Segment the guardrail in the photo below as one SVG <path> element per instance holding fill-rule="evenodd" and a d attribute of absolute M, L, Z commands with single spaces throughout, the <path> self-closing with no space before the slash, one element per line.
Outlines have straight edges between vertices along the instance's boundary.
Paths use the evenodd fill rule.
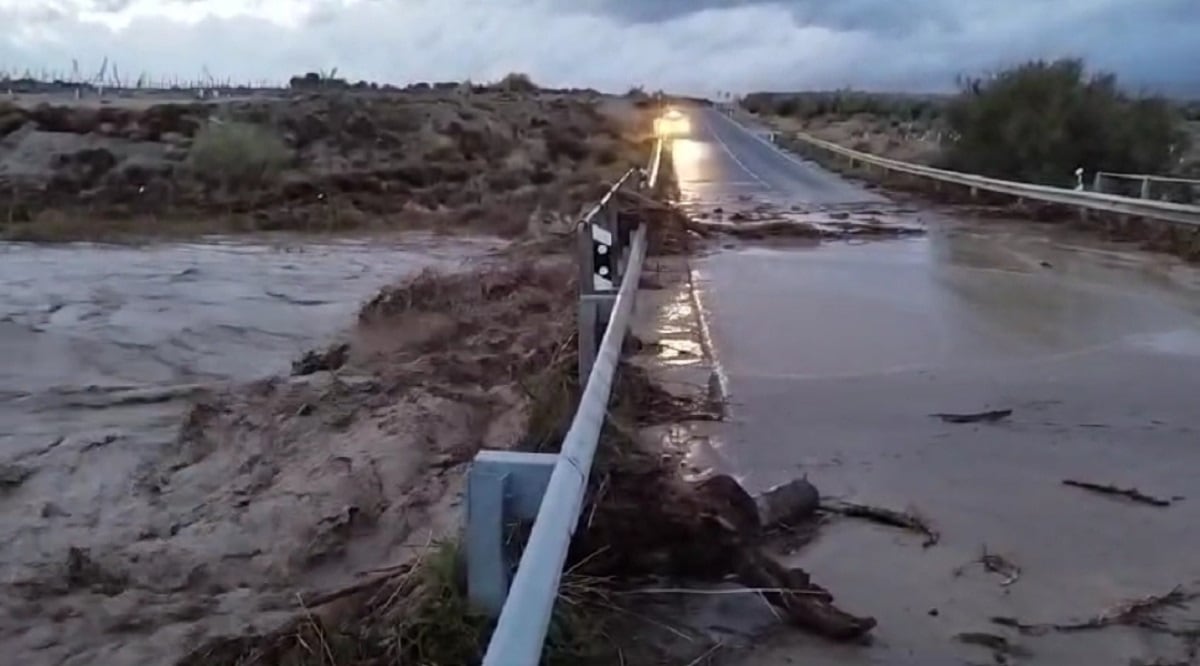
<path fill-rule="evenodd" d="M 613 199 L 618 190 L 636 181 L 653 189 L 657 184 L 663 142 L 658 141 L 648 170 L 630 169 L 581 220 L 578 231 L 580 252 L 579 373 L 587 380 L 575 415 L 558 454 L 486 450 L 478 453 L 468 474 L 466 536 L 468 595 L 473 605 L 499 618 L 483 662 L 484 666 L 535 666 L 540 659 L 572 536 L 578 522 L 623 343 L 629 326 L 647 245 L 645 224 L 632 229 L 633 221 L 620 217 Z M 505 540 L 510 525 L 532 520 L 533 526 L 510 585 L 511 557 Z"/>
<path fill-rule="evenodd" d="M 1152 186 L 1157 183 L 1179 186 L 1183 186 L 1190 189 L 1194 192 L 1200 188 L 1200 180 L 1176 177 L 1161 176 L 1145 174 L 1134 174 L 1107 172 L 1097 172 L 1094 177 L 1092 192 L 1104 192 L 1107 181 L 1114 180 L 1126 180 L 1140 183 L 1139 194 L 1140 199 L 1152 199 Z"/>
<path fill-rule="evenodd" d="M 1003 180 L 909 163 L 882 157 L 855 150 L 797 131 L 789 135 L 807 146 L 847 158 L 853 168 L 856 162 L 887 170 L 931 179 L 935 181 L 965 186 L 973 191 L 981 190 L 1087 210 L 1102 211 L 1126 216 L 1150 218 L 1192 225 L 1200 225 L 1200 206 L 1135 198 L 1097 192 L 1091 192 Z M 772 132 L 772 142 L 778 144 L 780 135 Z"/>

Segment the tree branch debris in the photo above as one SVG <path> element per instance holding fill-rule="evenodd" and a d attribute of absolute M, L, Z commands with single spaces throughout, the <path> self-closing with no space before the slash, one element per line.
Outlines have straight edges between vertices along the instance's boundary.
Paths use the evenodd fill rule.
<path fill-rule="evenodd" d="M 969 413 L 937 413 L 930 415 L 942 420 L 943 422 L 955 424 L 986 423 L 994 423 L 1004 419 L 1012 415 L 1013 409 L 1002 409 L 981 412 Z"/>
<path fill-rule="evenodd" d="M 1116 625 L 1133 626 L 1176 633 L 1166 628 L 1165 622 L 1158 616 L 1159 612 L 1168 608 L 1181 607 L 1198 596 L 1196 592 L 1186 591 L 1179 585 L 1165 594 L 1148 596 L 1125 602 L 1100 614 L 1079 622 L 1059 623 L 1026 623 L 1012 617 L 999 616 L 991 618 L 993 623 L 1015 629 L 1024 634 L 1031 635 L 1042 635 L 1052 631 L 1066 633 L 1100 629 Z"/>
<path fill-rule="evenodd" d="M 1069 479 L 1063 479 L 1062 484 L 1080 488 L 1098 493 L 1125 497 L 1133 501 L 1158 507 L 1168 507 L 1173 503 L 1169 500 L 1147 495 L 1135 488 L 1121 488 L 1114 485 L 1088 482 Z"/>
<path fill-rule="evenodd" d="M 914 512 L 899 512 L 894 510 L 878 507 L 847 502 L 838 501 L 822 503 L 821 510 L 849 517 L 863 519 L 889 526 L 909 530 L 926 536 L 922 547 L 929 547 L 938 543 L 940 535 L 930 524 L 926 519 Z"/>

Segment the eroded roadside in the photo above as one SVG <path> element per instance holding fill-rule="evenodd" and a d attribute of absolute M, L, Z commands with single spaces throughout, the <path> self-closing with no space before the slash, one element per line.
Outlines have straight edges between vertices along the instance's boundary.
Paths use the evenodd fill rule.
<path fill-rule="evenodd" d="M 348 590 L 425 558 L 458 528 L 462 471 L 479 447 L 537 447 L 561 425 L 571 391 L 556 383 L 573 364 L 574 270 L 569 220 L 617 173 L 645 159 L 637 108 L 559 96 L 310 99 L 300 121 L 309 133 L 293 136 L 287 111 L 263 102 L 232 109 L 168 105 L 139 111 L 35 110 L 0 148 L 10 168 L 31 142 L 55 141 L 71 159 L 37 156 L 48 169 L 18 172 L 21 185 L 37 191 L 4 230 L 12 236 L 59 239 L 117 234 L 123 240 L 258 228 L 276 215 L 284 226 L 325 232 L 359 226 L 310 225 L 311 215 L 333 221 L 371 217 L 374 234 L 355 238 L 260 237 L 146 246 L 4 246 L 3 351 L 0 515 L 6 528 L 0 642 L 9 657 L 27 664 L 163 664 L 190 657 L 206 665 L 252 638 L 267 636 L 298 618 L 335 615 Z M 140 171 L 118 147 L 163 140 L 187 150 L 207 115 L 229 112 L 245 123 L 264 112 L 297 154 L 284 181 L 233 189 L 205 186 L 182 151 Z M 180 184 L 186 198 L 130 200 L 130 178 Z M 387 133 L 387 149 L 367 150 L 336 110 L 356 109 L 360 131 Z M 56 197 L 64 178 L 84 178 L 90 196 L 68 202 Z M 100 172 L 76 169 L 80 153 L 109 165 Z M 145 126 L 154 119 L 181 124 L 186 133 Z M 454 237 L 395 233 L 433 227 Z M 77 223 L 84 214 L 97 216 L 94 229 Z M 335 344 L 301 355 L 334 335 Z"/>

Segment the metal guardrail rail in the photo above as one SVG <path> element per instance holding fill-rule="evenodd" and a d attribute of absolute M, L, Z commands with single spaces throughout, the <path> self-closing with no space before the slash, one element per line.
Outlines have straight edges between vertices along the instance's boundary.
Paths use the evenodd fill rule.
<path fill-rule="evenodd" d="M 535 666 L 540 660 L 572 536 L 578 522 L 623 343 L 630 324 L 647 244 L 645 224 L 635 230 L 618 214 L 613 198 L 619 190 L 635 181 L 652 188 L 656 187 L 663 147 L 659 139 L 648 170 L 630 169 L 581 220 L 578 233 L 581 252 L 579 358 L 580 378 L 587 378 L 576 413 L 558 454 L 481 450 L 468 472 L 466 537 L 468 594 L 474 606 L 499 617 L 483 662 L 484 666 Z M 506 529 L 515 522 L 533 520 L 532 529 L 509 586 L 512 569 L 505 543 Z"/>
<path fill-rule="evenodd" d="M 793 135 L 803 143 L 848 158 L 852 163 L 857 161 L 884 169 L 956 184 L 971 188 L 1083 209 L 1101 211 L 1130 216 L 1151 218 L 1192 225 L 1200 225 L 1200 206 L 1133 198 L 1110 194 L 1073 190 L 1048 186 L 1002 180 L 919 165 L 881 157 L 851 149 L 799 132 Z"/>
<path fill-rule="evenodd" d="M 1191 225 L 1200 225 L 1200 206 L 1135 198 L 1097 192 L 1091 192 L 1003 180 L 920 165 L 882 157 L 855 150 L 800 132 L 789 134 L 802 143 L 814 148 L 847 158 L 852 166 L 857 162 L 883 169 L 963 186 L 976 190 L 982 190 L 1088 210 L 1102 211 L 1121 215 L 1156 219 Z M 778 143 L 778 133 L 772 133 L 773 142 Z"/>
<path fill-rule="evenodd" d="M 1108 172 L 1095 172 L 1092 191 L 1101 193 L 1105 191 L 1106 181 L 1117 180 L 1131 181 L 1140 183 L 1139 197 L 1143 199 L 1152 199 L 1152 188 L 1154 184 L 1165 184 L 1190 188 L 1194 191 L 1200 189 L 1200 180 L 1178 177 L 1163 176 L 1146 174 L 1135 174 Z"/>

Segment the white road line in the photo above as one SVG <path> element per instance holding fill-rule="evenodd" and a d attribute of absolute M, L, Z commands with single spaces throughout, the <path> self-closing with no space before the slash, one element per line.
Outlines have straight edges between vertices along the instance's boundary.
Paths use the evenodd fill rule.
<path fill-rule="evenodd" d="M 761 185 L 770 189 L 774 189 L 756 173 L 750 169 L 741 161 L 721 138 L 718 133 L 707 118 L 708 114 L 702 111 L 701 113 L 704 118 L 705 125 L 709 128 L 711 134 L 735 163 L 746 173 L 756 180 Z"/>
<path fill-rule="evenodd" d="M 777 145 L 763 138 L 748 128 L 722 113 L 716 112 L 730 124 L 767 146 L 775 153 L 810 172 L 818 174 L 822 177 L 832 178 L 838 180 L 837 176 L 826 171 L 814 162 L 801 159 Z M 855 202 L 843 202 L 855 204 L 878 203 L 884 200 L 877 197 Z"/>
<path fill-rule="evenodd" d="M 724 414 L 726 419 L 730 419 L 732 412 L 731 387 L 729 379 L 724 367 L 720 360 L 718 350 L 709 325 L 708 316 L 700 295 L 696 269 L 688 267 L 688 285 L 693 308 L 699 325 L 700 341 L 702 350 L 706 353 L 711 364 L 713 374 L 716 378 L 718 391 L 724 404 Z"/>
<path fill-rule="evenodd" d="M 798 158 L 776 145 L 768 141 L 752 131 L 748 128 L 722 113 L 718 112 L 719 115 L 730 124 L 769 147 L 775 152 L 792 162 L 798 165 L 808 168 L 814 165 Z"/>

